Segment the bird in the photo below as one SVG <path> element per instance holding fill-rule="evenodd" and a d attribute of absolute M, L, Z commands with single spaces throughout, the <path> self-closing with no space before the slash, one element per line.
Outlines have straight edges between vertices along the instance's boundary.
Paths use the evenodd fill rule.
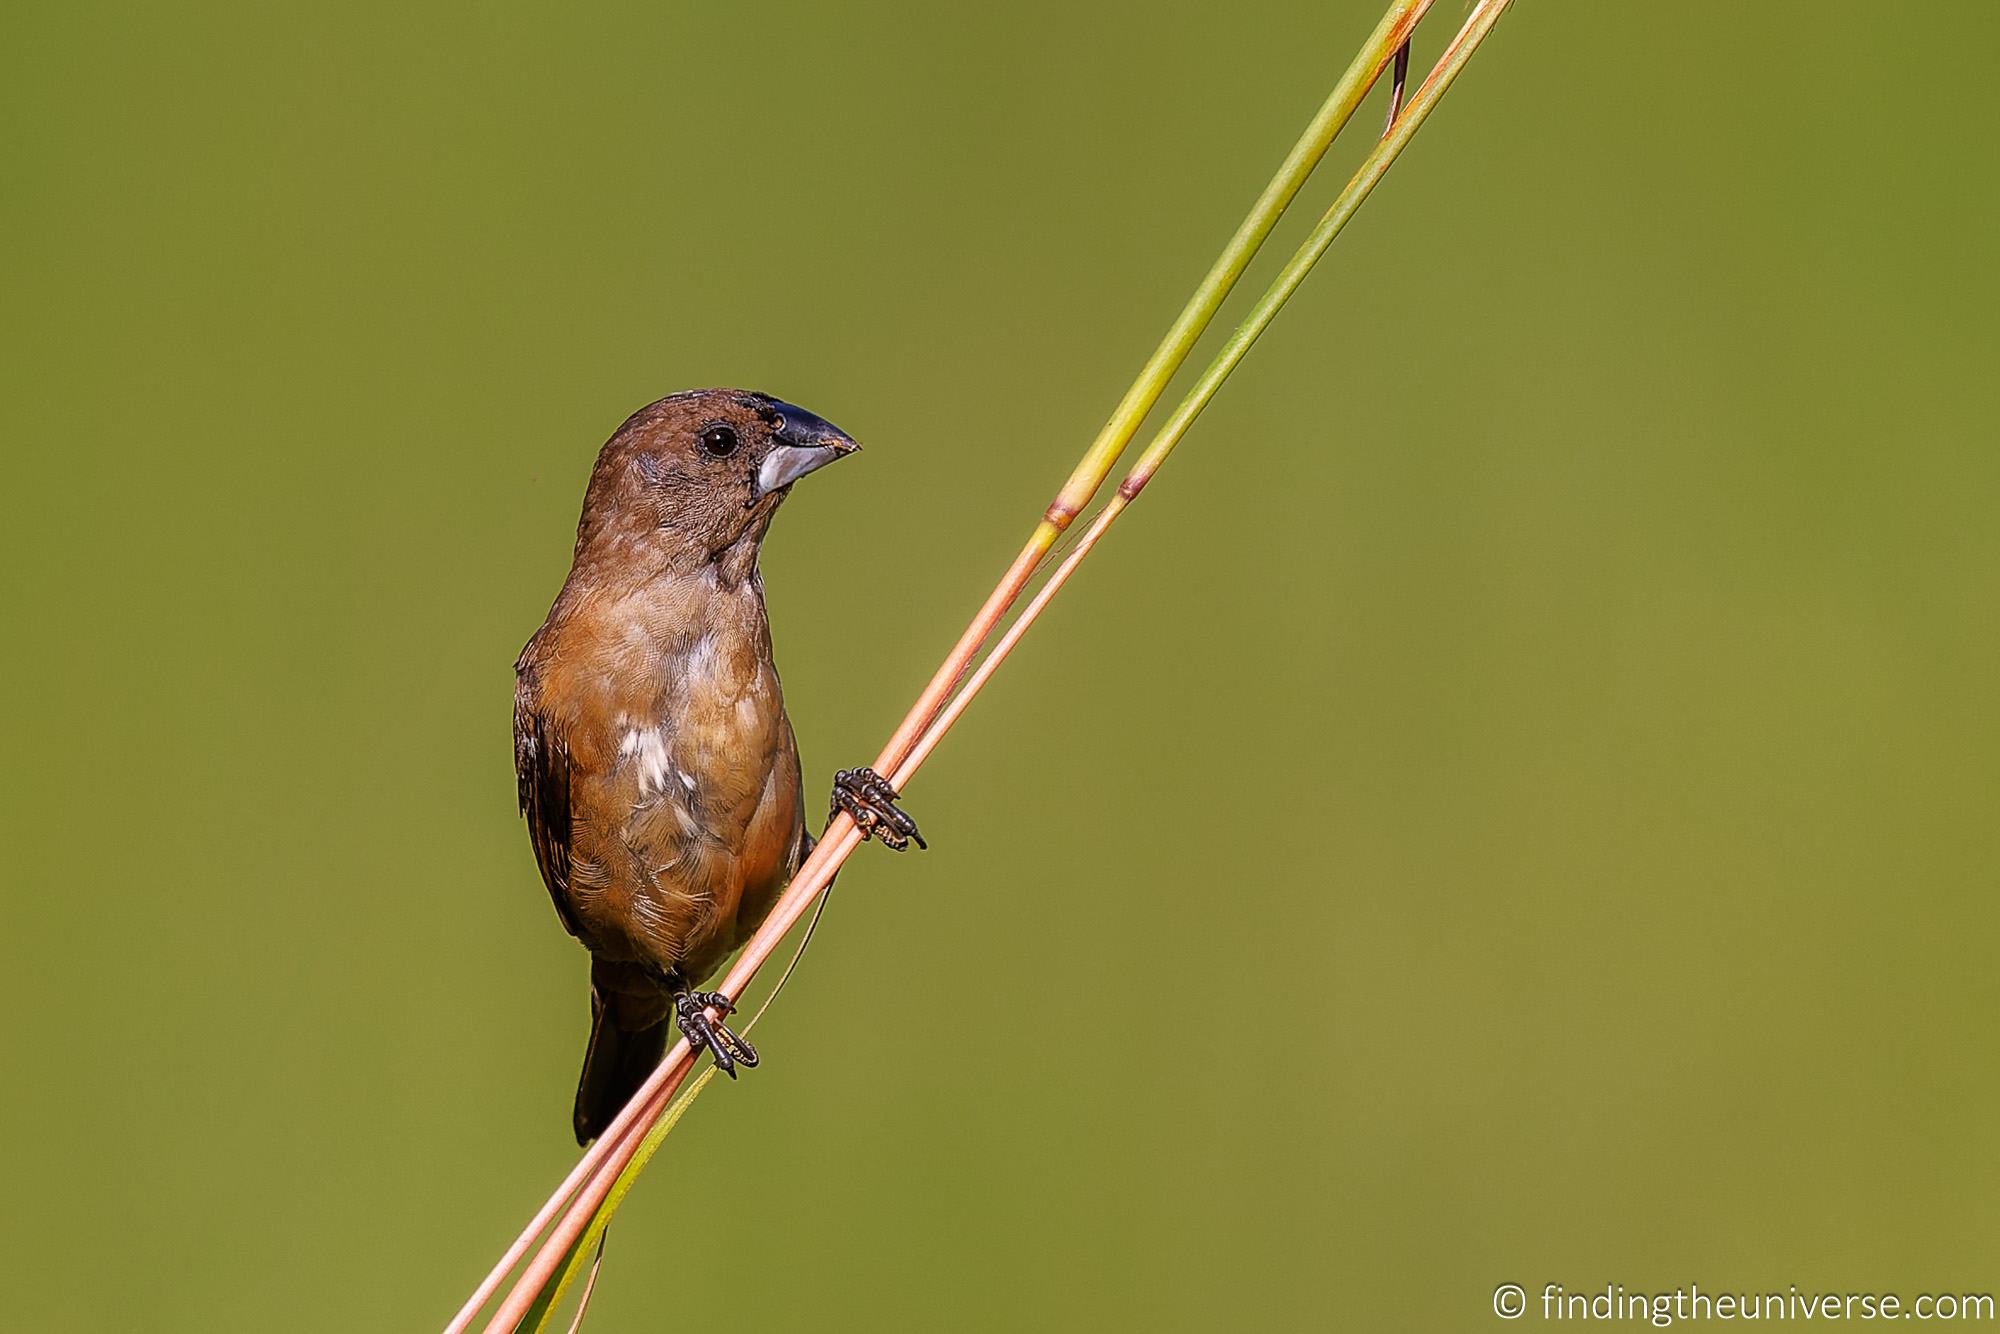
<path fill-rule="evenodd" d="M 571 1118 L 579 1145 L 600 1136 L 665 1055 L 670 1021 L 730 1076 L 759 1062 L 755 1049 L 727 1026 L 731 998 L 699 987 L 747 938 L 810 851 L 797 743 L 777 675 L 758 559 L 770 523 L 796 482 L 860 449 L 852 438 L 817 415 L 764 393 L 713 387 L 671 394 L 633 413 L 600 449 L 587 485 L 569 572 L 547 615 L 517 658 L 513 726 L 518 798 L 538 866 L 561 923 L 590 952 L 591 1026 Z M 890 784 L 870 768 L 836 773 L 829 806 L 896 851 L 924 841 Z"/>

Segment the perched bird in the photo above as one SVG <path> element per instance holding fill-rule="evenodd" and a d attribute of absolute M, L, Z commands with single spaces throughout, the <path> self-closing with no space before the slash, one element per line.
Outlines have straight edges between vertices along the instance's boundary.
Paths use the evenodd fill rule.
<path fill-rule="evenodd" d="M 805 826 L 799 757 L 774 662 L 758 563 L 760 544 L 793 482 L 859 448 L 852 439 L 816 415 L 762 394 L 723 388 L 672 394 L 634 413 L 600 451 L 587 487 L 569 577 L 516 664 L 514 735 L 519 797 L 539 866 L 563 925 L 591 951 L 591 1032 L 573 1110 L 579 1144 L 598 1136 L 663 1058 L 672 1017 L 698 1051 L 705 1046 L 727 1073 L 758 1062 L 754 1048 L 704 1012 L 729 1013 L 729 998 L 695 989 L 749 935 L 814 843 Z M 884 780 L 864 768 L 837 775 L 831 804 L 898 851 L 920 836 Z"/>

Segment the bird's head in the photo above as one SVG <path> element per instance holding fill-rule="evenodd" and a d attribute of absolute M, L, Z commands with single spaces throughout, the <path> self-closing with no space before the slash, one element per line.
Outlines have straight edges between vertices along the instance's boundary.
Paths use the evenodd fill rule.
<path fill-rule="evenodd" d="M 706 564 L 730 555 L 754 563 L 757 544 L 794 481 L 860 448 L 853 439 L 816 415 L 761 393 L 732 389 L 706 389 L 673 394 L 636 412 L 601 450 L 588 488 L 578 532 L 577 557 L 590 554 L 626 564 L 635 571 Z"/>

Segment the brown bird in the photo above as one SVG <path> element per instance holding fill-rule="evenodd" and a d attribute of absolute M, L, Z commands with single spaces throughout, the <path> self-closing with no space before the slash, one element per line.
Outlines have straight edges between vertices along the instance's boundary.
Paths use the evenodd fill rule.
<path fill-rule="evenodd" d="M 695 989 L 749 935 L 814 844 L 806 830 L 797 747 L 775 670 L 758 561 L 760 545 L 792 482 L 859 449 L 852 439 L 817 416 L 760 393 L 712 388 L 670 395 L 635 413 L 602 448 L 587 487 L 569 577 L 517 663 L 514 729 L 519 798 L 543 878 L 563 924 L 591 951 L 591 1032 L 573 1110 L 579 1144 L 599 1135 L 663 1058 L 671 1015 L 697 1050 L 706 1047 L 726 1073 L 758 1063 L 754 1048 L 704 1011 L 730 1012 L 729 998 Z M 885 780 L 864 768 L 837 774 L 831 804 L 898 851 L 920 837 Z"/>

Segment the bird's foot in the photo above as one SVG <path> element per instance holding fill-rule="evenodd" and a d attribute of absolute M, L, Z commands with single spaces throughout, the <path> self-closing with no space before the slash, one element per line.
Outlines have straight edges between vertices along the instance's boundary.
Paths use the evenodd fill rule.
<path fill-rule="evenodd" d="M 718 1068 L 734 1080 L 737 1066 L 753 1069 L 760 1062 L 757 1053 L 747 1040 L 733 1032 L 721 1018 L 710 1020 L 705 1011 L 712 1008 L 721 1016 L 726 1016 L 736 1009 L 730 999 L 721 993 L 689 990 L 679 993 L 674 998 L 676 1022 L 691 1046 L 698 1051 L 705 1048 L 711 1053 Z"/>
<path fill-rule="evenodd" d="M 919 848 L 928 848 L 914 820 L 895 805 L 900 795 L 892 785 L 871 768 L 841 770 L 835 775 L 829 809 L 829 819 L 843 810 L 853 819 L 864 839 L 875 837 L 894 851 L 904 851 L 913 840 Z"/>

